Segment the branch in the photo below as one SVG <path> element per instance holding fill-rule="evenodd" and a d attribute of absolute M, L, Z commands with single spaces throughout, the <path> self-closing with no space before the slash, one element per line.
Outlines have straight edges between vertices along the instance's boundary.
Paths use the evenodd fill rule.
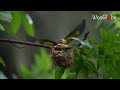
<path fill-rule="evenodd" d="M 5 39 L 0 39 L 0 42 L 6 42 L 11 43 L 20 44 L 32 46 L 40 47 L 51 48 L 50 46 L 40 44 L 28 42 L 20 41 L 13 40 Z"/>
<path fill-rule="evenodd" d="M 11 40 L 7 39 L 0 39 L 0 42 L 7 42 L 13 45 L 13 43 L 18 44 L 28 45 L 31 46 L 42 47 L 51 49 L 51 48 L 55 46 L 51 46 L 40 44 L 34 43 L 22 41 Z M 72 47 L 56 47 L 59 49 L 70 49 Z M 89 33 L 90 32 L 86 33 L 83 40 L 86 40 L 87 37 Z M 79 47 L 81 44 L 81 43 L 77 46 Z"/>
<path fill-rule="evenodd" d="M 21 44 L 26 45 L 38 47 L 42 47 L 51 49 L 51 48 L 55 46 L 51 46 L 40 44 L 34 43 L 22 41 L 11 40 L 7 39 L 0 39 L 0 42 L 7 42 L 13 45 L 13 43 L 17 44 Z M 56 47 L 59 49 L 59 48 L 68 49 L 72 47 Z"/>

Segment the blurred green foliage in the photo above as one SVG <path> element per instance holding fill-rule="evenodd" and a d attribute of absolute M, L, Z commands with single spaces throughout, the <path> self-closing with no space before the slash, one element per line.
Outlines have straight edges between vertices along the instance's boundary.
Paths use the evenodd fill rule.
<path fill-rule="evenodd" d="M 11 13 L 13 17 L 13 19 L 11 23 L 10 22 L 10 27 L 11 28 L 7 29 L 9 33 L 11 33 L 14 37 L 16 35 L 22 24 L 24 27 L 24 29 L 27 35 L 32 36 L 32 37 L 35 36 L 35 30 L 33 22 L 30 16 L 28 16 L 30 15 L 25 12 L 19 11 L 12 11 Z"/>
<path fill-rule="evenodd" d="M 0 79 L 7 79 L 7 78 L 1 70 L 0 71 Z M 0 66 L 1 64 L 5 67 L 6 66 L 1 56 L 0 59 Z"/>
<path fill-rule="evenodd" d="M 77 50 L 77 51 L 74 62 L 71 67 L 70 70 L 70 72 L 76 72 L 76 77 L 79 78 L 83 78 L 87 79 L 92 78 L 97 78 L 97 79 L 101 78 L 105 79 L 109 79 L 111 78 L 116 79 L 120 78 L 120 73 L 118 69 L 120 66 L 118 63 L 120 62 L 120 36 L 111 30 L 107 31 L 105 29 L 101 28 L 100 33 L 102 38 L 101 42 L 96 41 L 95 43 L 95 37 L 92 37 L 87 40 L 90 42 L 92 43 L 90 44 L 94 47 L 93 48 L 85 47 L 82 48 Z"/>
<path fill-rule="evenodd" d="M 46 54 L 44 50 L 41 50 L 39 54 L 35 55 L 35 63 L 32 68 L 33 68 L 32 71 L 30 71 L 24 68 L 20 70 L 24 73 L 21 74 L 25 74 L 25 78 L 47 78 L 49 77 L 46 75 L 53 76 L 48 78 L 62 79 L 92 79 L 90 78 L 94 79 L 94 78 L 98 79 L 102 78 L 103 79 L 119 79 L 120 77 L 120 73 L 119 69 L 120 65 L 120 36 L 111 30 L 107 31 L 103 28 L 100 29 L 101 38 L 102 38 L 100 42 L 97 41 L 95 37 L 92 37 L 84 41 L 81 41 L 84 43 L 81 43 L 84 47 L 78 49 L 76 54 L 75 57 L 73 64 L 68 68 L 67 69 L 67 73 L 65 68 L 56 67 L 56 70 L 52 69 L 52 59 L 48 56 L 50 55 Z M 51 71 L 55 71 L 54 73 Z M 65 75 L 65 76 L 62 75 L 66 74 Z M 45 64 L 40 64 L 43 63 Z M 88 43 L 89 41 L 89 45 Z M 43 76 L 45 77 L 42 77 Z"/>
<path fill-rule="evenodd" d="M 112 15 L 116 16 L 116 19 L 114 21 L 113 20 L 109 26 L 109 30 L 110 29 L 117 33 L 118 34 L 120 34 L 120 11 L 114 11 L 113 10 Z"/>
<path fill-rule="evenodd" d="M 86 40 L 83 41 L 78 38 L 73 38 L 73 39 L 78 41 L 79 42 L 70 49 L 70 50 L 74 50 L 80 42 L 82 47 L 77 49 L 75 56 L 74 62 L 72 64 L 69 68 L 65 68 L 55 67 L 53 64 L 51 56 L 46 52 L 48 51 L 42 48 L 40 50 L 37 54 L 34 55 L 34 62 L 30 68 L 29 68 L 22 64 L 21 66 L 20 64 L 20 72 L 22 76 L 23 79 L 96 79 L 120 79 L 120 69 L 119 71 L 120 65 L 120 20 L 119 22 L 120 13 L 118 12 L 113 12 L 114 15 L 116 15 L 117 19 L 113 21 L 109 24 L 109 28 L 107 30 L 102 27 L 101 28 L 100 30 L 101 40 L 97 40 L 97 38 L 92 36 Z M 4 24 L 0 22 L 0 29 L 8 31 L 10 35 L 16 35 L 22 23 L 24 27 L 27 34 L 27 35 L 34 36 L 35 36 L 35 32 L 34 27 L 32 20 L 28 14 L 24 12 L 19 11 L 15 11 L 13 12 L 8 12 L 7 11 L 8 15 L 2 14 L 0 12 L 1 17 L 0 15 L 1 20 L 10 22 L 10 27 L 6 29 Z M 0 63 L 4 65 L 3 61 L 0 57 Z M 4 78 L 0 71 L 1 76 L 0 77 Z M 97 24 L 96 27 L 97 27 L 101 24 Z"/>
<path fill-rule="evenodd" d="M 8 11 L 1 11 L 0 14 L 0 30 L 5 31 L 4 27 L 3 24 L 4 26 L 3 22 L 11 22 L 13 18 L 12 17 L 11 13 Z"/>
<path fill-rule="evenodd" d="M 55 79 L 61 79 L 62 75 L 63 76 L 65 68 L 57 67 L 55 71 Z"/>
<path fill-rule="evenodd" d="M 27 12 L 19 11 L 10 11 L 12 12 L 8 11 L 2 11 L 4 12 L 0 12 L 0 30 L 5 31 L 7 31 L 10 35 L 15 36 L 16 36 L 16 35 L 18 31 L 21 27 L 22 24 L 24 27 L 24 29 L 27 35 L 32 36 L 32 37 L 35 36 L 35 29 L 32 19 L 29 15 L 30 14 L 25 13 Z M 5 21 L 9 22 L 9 24 L 7 25 L 4 23 L 2 22 Z"/>
<path fill-rule="evenodd" d="M 46 50 L 42 48 L 43 49 L 40 49 L 39 53 L 35 54 L 34 58 L 35 62 L 34 63 L 31 67 L 30 69 L 26 68 L 24 65 L 20 65 L 20 71 L 22 75 L 23 78 L 27 78 L 40 79 L 44 79 L 48 78 L 49 79 L 54 78 L 54 70 L 52 64 L 52 59 L 46 51 Z"/>
<path fill-rule="evenodd" d="M 4 21 L 11 22 L 13 18 L 12 17 L 11 13 L 8 11 L 2 11 L 4 12 L 0 12 L 0 20 Z"/>
<path fill-rule="evenodd" d="M 0 56 L 0 65 L 1 63 L 4 67 L 5 65 L 5 64 L 2 58 Z"/>
<path fill-rule="evenodd" d="M 0 79 L 8 79 L 1 70 L 0 71 Z"/>

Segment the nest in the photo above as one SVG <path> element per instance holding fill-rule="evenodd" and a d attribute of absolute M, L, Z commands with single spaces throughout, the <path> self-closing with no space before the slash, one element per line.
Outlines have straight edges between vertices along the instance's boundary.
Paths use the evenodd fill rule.
<path fill-rule="evenodd" d="M 71 51 L 69 54 L 66 49 L 61 49 L 63 48 L 59 49 L 61 48 L 58 49 L 57 47 L 53 47 L 52 50 L 52 56 L 53 60 L 52 58 L 54 64 L 60 67 L 67 68 L 71 65 L 74 59 L 74 51 Z"/>

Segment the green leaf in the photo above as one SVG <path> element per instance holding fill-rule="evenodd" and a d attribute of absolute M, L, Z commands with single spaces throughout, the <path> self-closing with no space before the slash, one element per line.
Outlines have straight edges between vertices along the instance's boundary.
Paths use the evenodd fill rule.
<path fill-rule="evenodd" d="M 117 73 L 119 80 L 120 78 L 120 61 L 117 61 L 116 64 L 116 68 L 115 69 Z"/>
<path fill-rule="evenodd" d="M 21 15 L 21 13 L 18 11 L 10 13 L 12 14 L 13 18 L 12 22 L 9 24 L 11 24 L 11 28 L 10 32 L 12 32 L 12 34 L 16 35 L 16 33 L 17 33 L 19 29 L 21 24 L 21 18 L 22 20 Z"/>
<path fill-rule="evenodd" d="M 10 27 L 2 23 L 3 28 L 4 26 L 5 31 L 7 31 L 10 35 L 15 36 L 15 34 L 13 34 L 13 32 Z"/>
<path fill-rule="evenodd" d="M 116 23 L 115 25 L 115 23 L 111 23 L 111 26 L 110 24 L 109 29 L 111 29 L 115 28 Z"/>
<path fill-rule="evenodd" d="M 109 64 L 110 72 L 111 75 L 113 79 L 119 79 L 118 76 L 117 72 L 116 71 L 116 70 L 112 64 Z"/>
<path fill-rule="evenodd" d="M 87 79 L 88 77 L 89 70 L 88 69 L 86 66 L 82 66 L 84 67 L 81 67 L 79 72 L 77 74 L 77 79 Z"/>
<path fill-rule="evenodd" d="M 113 11 L 115 12 L 111 13 L 116 16 L 118 18 L 120 18 L 120 12 Z"/>
<path fill-rule="evenodd" d="M 109 65 L 108 64 L 104 64 L 103 69 L 103 78 L 106 79 L 110 79 L 111 78 Z"/>
<path fill-rule="evenodd" d="M 0 71 L 0 79 L 8 79 L 1 70 Z"/>
<path fill-rule="evenodd" d="M 93 48 L 92 47 L 88 40 L 84 40 L 86 41 L 81 41 L 81 44 L 89 47 L 89 48 Z"/>
<path fill-rule="evenodd" d="M 55 71 L 55 79 L 61 79 L 62 75 L 63 76 L 65 69 L 66 68 L 57 67 Z"/>
<path fill-rule="evenodd" d="M 43 49 L 40 49 L 39 53 L 35 55 L 35 68 L 40 71 L 49 71 L 51 69 L 52 65 L 52 59 L 47 52 L 46 49 L 42 48 Z"/>
<path fill-rule="evenodd" d="M 117 37 L 116 33 L 115 33 L 111 30 L 108 31 L 109 36 L 109 40 L 107 41 L 111 44 L 114 43 L 114 42 Z"/>
<path fill-rule="evenodd" d="M 23 78 L 30 79 L 34 78 L 33 77 L 33 75 L 31 71 L 26 68 L 23 64 L 20 64 L 20 73 L 22 74 Z"/>
<path fill-rule="evenodd" d="M 99 68 L 99 67 L 104 65 L 105 60 L 105 56 L 100 55 L 99 57 L 98 55 L 97 62 L 97 68 Z"/>
<path fill-rule="evenodd" d="M 0 12 L 0 20 L 7 21 L 7 22 L 11 22 L 12 20 L 12 16 L 10 12 L 8 11 L 4 11 Z"/>
<path fill-rule="evenodd" d="M 113 66 L 116 67 L 116 63 L 117 59 L 115 58 L 113 58 Z"/>
<path fill-rule="evenodd" d="M 79 71 L 81 67 L 81 63 L 83 63 L 79 61 L 81 60 L 75 60 L 71 66 L 70 68 L 70 72 L 75 73 L 75 72 L 79 72 Z"/>
<path fill-rule="evenodd" d="M 83 49 L 77 49 L 75 56 L 75 57 L 72 64 L 70 68 L 70 72 L 74 73 L 78 73 L 79 72 L 81 67 L 83 67 L 84 63 L 83 63 L 82 50 Z"/>
<path fill-rule="evenodd" d="M 77 79 L 76 74 L 72 74 L 68 76 L 67 77 L 66 79 Z"/>
<path fill-rule="evenodd" d="M 107 41 L 108 39 L 108 35 L 107 31 L 103 28 L 101 28 L 100 31 L 101 36 L 103 41 Z"/>
<path fill-rule="evenodd" d="M 107 78 L 111 79 L 110 78 L 114 79 L 118 79 L 119 77 L 119 71 L 117 71 L 117 67 L 116 69 L 111 63 L 108 63 L 104 64 L 104 68 L 103 66 L 104 69 L 103 76 L 105 79 Z"/>
<path fill-rule="evenodd" d="M 86 60 L 84 61 L 89 70 L 89 73 L 94 73 L 98 76 L 97 70 L 93 62 L 89 60 Z"/>
<path fill-rule="evenodd" d="M 33 22 L 31 18 L 28 14 L 22 13 L 23 25 L 24 23 L 25 30 L 28 35 L 33 37 L 34 35 L 35 37 L 35 32 Z"/>
<path fill-rule="evenodd" d="M 6 66 L 4 62 L 0 56 L 0 64 L 1 64 L 5 67 Z"/>
<path fill-rule="evenodd" d="M 97 45 L 98 47 L 99 52 L 98 50 L 99 54 L 100 55 L 104 55 L 105 51 L 104 53 L 105 49 L 104 44 L 99 44 Z"/>
<path fill-rule="evenodd" d="M 72 37 L 71 39 L 75 40 L 80 42 L 81 40 L 78 38 Z"/>
<path fill-rule="evenodd" d="M 95 52 L 93 48 L 92 49 L 87 47 L 83 47 L 85 48 L 82 48 L 82 56 L 81 54 L 82 58 L 86 59 L 86 57 L 89 58 L 93 58 L 93 57 L 95 54 Z"/>
<path fill-rule="evenodd" d="M 54 74 L 53 71 L 54 71 L 52 67 L 52 59 L 49 54 L 48 54 L 46 49 L 42 48 L 41 48 L 39 52 L 36 54 L 35 53 L 34 59 L 35 61 L 31 68 L 31 71 L 35 79 L 44 79 L 49 78 L 47 79 L 51 78 L 54 78 Z"/>
<path fill-rule="evenodd" d="M 91 36 L 93 37 L 89 38 L 89 42 L 92 43 L 96 43 L 97 42 L 97 38 L 95 36 Z"/>
<path fill-rule="evenodd" d="M 46 49 L 42 48 L 41 50 L 40 48 L 40 54 L 41 64 L 45 66 L 42 66 L 45 68 L 42 70 L 49 71 L 52 66 L 52 61 L 51 63 L 52 59 L 47 52 Z M 45 64 L 42 64 L 43 63 Z"/>
<path fill-rule="evenodd" d="M 4 27 L 0 24 L 0 29 L 1 31 L 5 31 Z"/>
<path fill-rule="evenodd" d="M 67 52 L 68 54 L 72 52 L 70 51 L 74 51 L 75 49 L 78 45 L 79 44 L 74 44 L 73 43 L 72 48 L 68 49 Z"/>

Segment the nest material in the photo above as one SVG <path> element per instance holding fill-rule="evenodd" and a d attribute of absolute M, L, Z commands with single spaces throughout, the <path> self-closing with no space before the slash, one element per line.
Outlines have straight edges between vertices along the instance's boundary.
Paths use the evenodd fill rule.
<path fill-rule="evenodd" d="M 58 66 L 60 67 L 67 68 L 71 65 L 74 59 L 74 51 L 72 51 L 69 53 L 68 54 L 66 49 L 61 49 L 63 48 L 59 49 L 57 47 L 53 47 L 52 49 L 52 53 L 53 63 Z"/>

